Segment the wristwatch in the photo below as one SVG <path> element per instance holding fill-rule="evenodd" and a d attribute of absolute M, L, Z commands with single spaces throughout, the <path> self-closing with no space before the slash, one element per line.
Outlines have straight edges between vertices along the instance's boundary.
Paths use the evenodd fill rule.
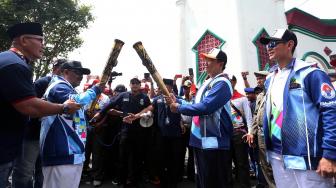
<path fill-rule="evenodd" d="M 66 104 L 64 104 L 62 110 L 62 114 L 68 114 L 70 110 L 69 106 Z"/>

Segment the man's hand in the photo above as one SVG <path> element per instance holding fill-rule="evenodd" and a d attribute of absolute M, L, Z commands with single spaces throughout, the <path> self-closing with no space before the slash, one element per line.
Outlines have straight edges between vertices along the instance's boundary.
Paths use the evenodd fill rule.
<path fill-rule="evenodd" d="M 164 94 L 164 97 L 166 101 L 166 102 L 169 106 L 170 104 L 176 102 L 176 98 L 173 93 L 170 93 L 170 96 L 165 96 Z"/>
<path fill-rule="evenodd" d="M 171 102 L 170 107 L 171 112 L 176 113 L 178 113 L 178 107 L 181 105 L 178 103 L 172 103 Z"/>
<path fill-rule="evenodd" d="M 119 111 L 114 109 L 110 109 L 107 113 L 108 115 L 115 116 L 119 116 L 123 113 Z"/>
<path fill-rule="evenodd" d="M 336 161 L 334 161 L 324 158 L 322 158 L 319 162 L 318 168 L 317 168 L 316 172 L 323 177 L 327 178 L 336 177 Z"/>
<path fill-rule="evenodd" d="M 89 122 L 93 127 L 99 127 L 104 123 L 107 118 L 107 116 L 105 116 L 103 117 L 100 113 L 96 113 L 94 116 Z"/>
<path fill-rule="evenodd" d="M 134 114 L 130 113 L 125 117 L 123 118 L 123 122 L 130 124 L 132 124 L 133 120 L 134 122 L 135 120 L 140 118 L 140 114 Z"/>
<path fill-rule="evenodd" d="M 106 86 L 106 83 L 101 83 L 100 81 L 100 83 L 95 86 L 98 86 L 103 94 L 104 91 Z"/>
<path fill-rule="evenodd" d="M 251 134 L 248 133 L 246 134 L 242 137 L 243 141 L 244 139 L 246 143 L 247 142 L 250 147 L 255 147 L 254 142 L 254 136 Z"/>
<path fill-rule="evenodd" d="M 63 105 L 63 110 L 65 110 L 65 114 L 72 114 L 74 113 L 81 108 L 81 105 L 77 103 L 73 100 L 68 100 L 64 102 Z M 66 111 L 65 109 L 66 107 Z"/>
<path fill-rule="evenodd" d="M 249 72 L 241 72 L 242 77 L 245 81 L 247 79 L 247 75 L 249 75 Z"/>

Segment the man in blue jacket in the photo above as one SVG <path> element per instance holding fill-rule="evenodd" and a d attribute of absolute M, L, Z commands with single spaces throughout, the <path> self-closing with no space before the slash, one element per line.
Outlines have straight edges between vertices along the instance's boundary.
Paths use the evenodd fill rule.
<path fill-rule="evenodd" d="M 233 127 L 231 119 L 231 115 L 230 100 L 232 96 L 232 89 L 230 81 L 222 74 L 223 71 L 227 62 L 227 57 L 225 53 L 219 49 L 215 48 L 206 54 L 202 54 L 208 64 L 206 71 L 210 77 L 209 79 L 205 81 L 198 91 L 195 100 L 194 104 L 183 103 L 183 101 L 178 101 L 170 104 L 171 112 L 176 112 L 193 117 L 190 139 L 190 144 L 194 149 L 196 172 L 196 182 L 198 188 L 210 188 L 214 187 L 219 188 L 231 186 L 230 178 L 231 174 L 230 147 L 230 140 L 232 135 Z M 167 97 L 167 102 L 172 102 L 173 100 Z"/>
<path fill-rule="evenodd" d="M 268 157 L 273 169 L 273 173 L 277 187 L 332 187 L 332 178 L 336 173 L 336 100 L 335 91 L 326 73 L 316 67 L 316 64 L 309 63 L 293 58 L 293 54 L 298 41 L 295 34 L 287 29 L 279 29 L 270 37 L 264 37 L 260 39 L 261 43 L 267 45 L 267 51 L 271 61 L 275 61 L 277 64 L 266 80 L 265 84 L 266 94 L 264 122 L 264 130 L 266 146 L 268 153 Z"/>
<path fill-rule="evenodd" d="M 41 158 L 43 167 L 42 169 L 44 178 L 43 187 L 46 188 L 77 188 L 79 185 L 83 164 L 85 158 L 84 154 L 85 150 L 84 148 L 86 140 L 86 121 L 83 107 L 73 115 L 59 115 L 47 116 L 42 118 L 40 138 L 40 142 Z M 81 63 L 77 61 L 71 61 L 63 64 L 61 68 L 61 76 L 54 75 L 43 97 L 47 100 L 54 103 L 62 103 L 70 98 L 83 106 L 90 104 L 102 91 L 103 85 L 98 86 L 94 86 L 83 93 L 78 94 L 75 88 L 79 86 L 84 74 L 90 74 L 90 70 L 82 67 Z"/>

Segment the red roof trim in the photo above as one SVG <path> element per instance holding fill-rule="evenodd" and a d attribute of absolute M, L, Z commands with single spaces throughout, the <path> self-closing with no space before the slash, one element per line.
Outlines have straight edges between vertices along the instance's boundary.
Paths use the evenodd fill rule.
<path fill-rule="evenodd" d="M 286 12 L 287 24 L 288 22 L 289 27 L 294 26 L 302 28 L 308 30 L 321 36 L 328 37 L 335 37 L 336 35 L 336 19 L 332 20 L 320 19 L 301 10 L 296 8 L 294 8 Z"/>

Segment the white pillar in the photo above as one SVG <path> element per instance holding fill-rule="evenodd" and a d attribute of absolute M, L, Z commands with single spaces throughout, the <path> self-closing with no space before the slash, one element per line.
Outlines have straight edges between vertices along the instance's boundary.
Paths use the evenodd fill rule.
<path fill-rule="evenodd" d="M 176 6 L 178 9 L 178 31 L 177 29 L 178 35 L 178 41 L 179 39 L 178 46 L 179 44 L 178 49 L 177 55 L 179 56 L 178 61 L 176 64 L 179 68 L 179 72 L 178 73 L 186 74 L 187 66 L 187 60 L 186 55 L 187 51 L 186 46 L 186 15 L 185 10 L 186 0 L 177 0 L 176 2 Z"/>
<path fill-rule="evenodd" d="M 289 27 L 287 25 L 287 20 L 285 14 L 284 0 L 274 0 L 275 4 L 274 8 L 276 9 L 275 12 L 277 14 L 276 18 L 277 18 L 276 22 L 281 26 L 279 27 L 285 28 Z M 271 32 L 270 34 L 272 34 Z"/>

